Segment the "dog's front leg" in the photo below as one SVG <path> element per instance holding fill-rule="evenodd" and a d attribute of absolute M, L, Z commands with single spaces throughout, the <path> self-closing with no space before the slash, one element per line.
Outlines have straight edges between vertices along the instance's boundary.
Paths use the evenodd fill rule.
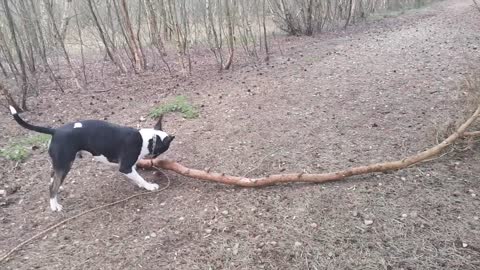
<path fill-rule="evenodd" d="M 121 172 L 134 182 L 136 184 L 140 187 L 144 188 L 150 191 L 156 190 L 160 187 L 156 184 L 147 182 L 140 176 L 136 170 L 135 166 L 128 168 L 120 168 L 120 172 Z"/>

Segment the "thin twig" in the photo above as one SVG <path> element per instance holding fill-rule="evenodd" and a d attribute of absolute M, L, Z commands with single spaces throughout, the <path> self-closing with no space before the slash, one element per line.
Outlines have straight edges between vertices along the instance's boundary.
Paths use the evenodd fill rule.
<path fill-rule="evenodd" d="M 125 202 L 134 198 L 142 196 L 149 195 L 161 192 L 167 189 L 170 185 L 170 179 L 167 174 L 166 174 L 157 167 L 154 166 L 152 167 L 156 169 L 163 174 L 164 174 L 168 181 L 166 186 L 160 189 L 155 191 L 145 192 L 133 195 L 118 201 L 117 201 L 100 206 L 96 207 L 80 213 L 64 220 L 51 226 L 44 230 L 38 233 L 26 240 L 22 242 L 0 258 L 0 264 L 4 261 L 11 255 L 15 252 L 19 250 L 26 245 L 30 243 L 34 240 L 68 222 L 78 218 L 92 212 L 112 206 Z"/>
<path fill-rule="evenodd" d="M 474 131 L 470 132 L 466 132 L 462 135 L 466 137 L 471 137 L 480 136 L 480 131 Z"/>
<path fill-rule="evenodd" d="M 260 161 L 256 162 L 257 166 L 248 171 L 244 174 L 244 177 L 247 177 L 247 175 L 256 170 L 260 167 L 267 157 L 272 156 L 283 149 L 280 149 L 282 148 L 278 149 L 277 149 L 268 154 L 263 157 Z"/>
<path fill-rule="evenodd" d="M 480 5 L 475 1 L 477 0 L 471 0 L 475 3 L 474 4 L 478 10 L 479 12 L 480 10 Z"/>

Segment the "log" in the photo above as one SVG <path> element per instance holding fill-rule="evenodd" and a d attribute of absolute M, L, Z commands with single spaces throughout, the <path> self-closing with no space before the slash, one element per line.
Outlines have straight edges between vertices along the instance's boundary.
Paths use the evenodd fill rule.
<path fill-rule="evenodd" d="M 153 168 L 159 168 L 173 171 L 181 175 L 192 178 L 217 182 L 245 187 L 258 187 L 290 182 L 302 182 L 321 183 L 342 180 L 352 176 L 378 172 L 385 172 L 399 170 L 432 158 L 438 155 L 450 145 L 454 143 L 459 138 L 463 136 L 467 129 L 478 117 L 480 113 L 480 104 L 473 114 L 452 134 L 438 145 L 416 154 L 399 160 L 349 168 L 344 170 L 334 172 L 315 174 L 301 173 L 269 175 L 265 177 L 255 178 L 251 178 L 227 175 L 223 173 L 218 173 L 189 168 L 171 160 L 153 159 L 146 159 L 140 160 L 137 164 L 138 167 L 146 169 Z"/>

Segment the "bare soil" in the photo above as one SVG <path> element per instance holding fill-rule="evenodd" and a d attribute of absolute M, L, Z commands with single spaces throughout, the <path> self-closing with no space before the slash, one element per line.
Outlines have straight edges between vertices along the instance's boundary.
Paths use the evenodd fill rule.
<path fill-rule="evenodd" d="M 210 62 L 200 66 L 187 78 L 154 72 L 137 75 L 119 75 L 112 71 L 90 71 L 90 84 L 85 93 L 70 87 L 65 94 L 53 90 L 51 82 L 46 82 L 40 96 L 29 99 L 31 111 L 22 115 L 31 122 L 52 126 L 81 119 L 104 119 L 124 125 L 150 127 L 155 120 L 140 121 L 155 107 L 183 94 L 199 108 L 200 118 L 187 120 L 176 114 L 167 115 L 164 127 L 177 137 L 166 156 L 191 167 L 206 168 L 231 174 L 251 176 L 285 172 L 325 172 L 347 167 L 400 158 L 415 153 L 435 144 L 435 130 L 463 117 L 466 106 L 463 82 L 478 65 L 480 58 L 480 15 L 469 0 L 449 0 L 418 10 L 409 11 L 399 16 L 361 23 L 344 31 L 319 35 L 313 38 L 293 37 L 275 40 L 272 45 L 274 51 L 270 63 L 237 65 L 233 71 L 218 73 Z M 168 190 L 155 195 L 136 198 L 125 203 L 90 214 L 66 224 L 24 247 L 0 267 L 4 269 L 480 269 L 480 147 L 474 145 L 465 151 L 449 154 L 423 165 L 387 174 L 367 175 L 329 184 L 289 184 L 255 189 L 241 188 L 190 179 L 166 171 L 172 183 Z M 49 158 L 43 147 L 21 164 L 0 159 L 0 188 L 8 191 L 0 207 L 0 254 L 4 254 L 20 242 L 49 226 L 83 211 L 141 192 L 113 169 L 85 158 L 77 160 L 65 183 L 61 196 L 64 212 L 52 213 L 48 207 Z M 30 132 L 19 127 L 4 110 L 1 117 L 0 146 Z M 162 185 L 168 183 L 164 177 L 145 171 L 145 177 Z M 196 54 L 196 62 L 204 58 L 201 54 Z"/>

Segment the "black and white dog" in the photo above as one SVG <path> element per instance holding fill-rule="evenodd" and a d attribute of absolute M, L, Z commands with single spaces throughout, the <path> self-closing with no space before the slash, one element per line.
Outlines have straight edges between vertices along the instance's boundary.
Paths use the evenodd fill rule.
<path fill-rule="evenodd" d="M 49 154 L 52 160 L 53 170 L 52 169 L 50 188 L 50 206 L 52 211 L 62 211 L 62 206 L 57 202 L 58 191 L 69 171 L 77 154 L 81 151 L 86 151 L 92 154 L 95 160 L 105 163 L 119 166 L 119 171 L 125 175 L 137 185 L 148 190 L 157 190 L 159 185 L 145 181 L 136 171 L 136 163 L 145 156 L 150 155 L 154 158 L 168 150 L 170 144 L 174 138 L 163 131 L 161 125 L 161 118 L 153 129 L 137 129 L 115 125 L 104 121 L 94 120 L 87 120 L 66 124 L 57 128 L 40 127 L 27 123 L 19 116 L 14 108 L 10 106 L 11 113 L 18 124 L 27 129 L 38 132 L 53 135 L 49 147 Z"/>

